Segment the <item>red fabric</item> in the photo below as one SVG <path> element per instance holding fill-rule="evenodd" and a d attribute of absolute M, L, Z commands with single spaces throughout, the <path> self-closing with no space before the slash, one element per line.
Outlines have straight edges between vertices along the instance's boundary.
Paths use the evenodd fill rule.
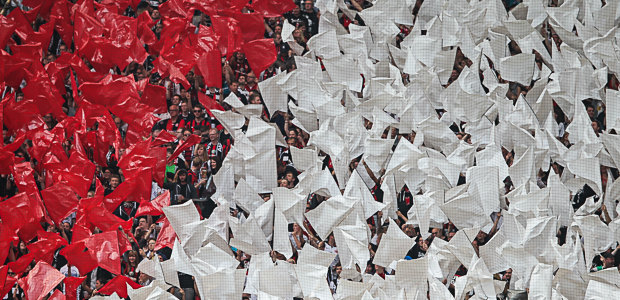
<path fill-rule="evenodd" d="M 60 226 L 63 220 L 67 218 L 71 213 L 77 210 L 78 202 L 79 202 L 77 196 L 71 187 L 68 184 L 60 183 L 40 191 L 46 205 L 47 211 L 54 222 L 56 226 Z"/>
<path fill-rule="evenodd" d="M 159 250 L 165 247 L 173 248 L 177 237 L 176 233 L 171 225 L 167 219 L 164 219 L 160 232 L 157 238 L 156 243 L 154 250 Z"/>
<path fill-rule="evenodd" d="M 2 15 L 0 15 L 0 49 L 4 49 L 15 30 L 17 26 L 14 22 L 14 21 Z"/>
<path fill-rule="evenodd" d="M 27 268 L 33 260 L 34 258 L 34 254 L 32 253 L 28 253 L 17 260 L 13 262 L 11 262 L 7 264 L 10 269 L 15 273 L 19 275 L 20 275 L 25 272 Z"/>
<path fill-rule="evenodd" d="M 66 296 L 59 290 L 55 290 L 52 295 L 47 299 L 49 300 L 66 300 Z"/>
<path fill-rule="evenodd" d="M 157 196 L 157 197 L 150 201 L 145 199 L 143 199 L 136 213 L 136 217 L 145 215 L 149 215 L 154 216 L 163 215 L 163 207 L 170 206 L 170 190 L 166 190 L 161 194 Z"/>
<path fill-rule="evenodd" d="M 80 274 L 86 274 L 96 268 L 98 264 L 96 260 L 91 257 L 89 251 L 84 251 L 86 250 L 85 241 L 80 241 L 78 242 L 73 242 L 68 246 L 60 250 L 59 254 L 65 257 L 70 265 L 75 266 L 79 270 Z"/>
<path fill-rule="evenodd" d="M 243 43 L 243 36 L 241 33 L 241 29 L 238 21 L 230 17 L 216 15 L 211 16 L 212 26 L 214 29 L 214 31 L 219 37 L 218 47 L 222 55 L 227 57 L 229 60 L 232 55 L 235 52 L 241 51 Z"/>
<path fill-rule="evenodd" d="M 6 230 L 9 228 L 18 234 L 21 240 L 28 242 L 33 239 L 36 235 L 37 230 L 41 230 L 42 228 L 37 219 L 30 203 L 30 199 L 26 193 L 23 192 L 3 202 L 0 206 L 0 217 L 6 227 L 2 230 Z"/>
<path fill-rule="evenodd" d="M 250 66 L 254 73 L 258 75 L 265 70 L 275 62 L 277 58 L 277 52 L 275 48 L 275 45 L 272 39 L 261 39 L 259 40 L 255 40 L 245 44 L 244 43 L 243 50 Z"/>
<path fill-rule="evenodd" d="M 21 286 L 28 300 L 41 300 L 65 278 L 60 272 L 47 263 L 39 261 L 27 276 L 18 280 L 19 285 Z"/>
<path fill-rule="evenodd" d="M 77 289 L 85 279 L 87 277 L 85 276 L 81 277 L 67 277 L 64 279 L 66 298 L 68 300 L 77 300 Z"/>
<path fill-rule="evenodd" d="M 193 134 L 188 137 L 186 141 L 182 142 L 168 159 L 166 163 L 170 163 L 171 161 L 175 159 L 184 151 L 197 144 L 201 142 L 201 137 Z"/>
<path fill-rule="evenodd" d="M 140 202 L 140 199 L 150 199 L 150 195 L 152 178 L 152 172 L 150 168 L 140 168 L 130 174 L 125 174 L 128 178 L 122 183 L 111 193 L 105 197 L 104 204 L 108 211 L 113 211 L 124 201 L 129 201 Z"/>
<path fill-rule="evenodd" d="M 85 246 L 87 247 L 92 258 L 97 261 L 98 265 L 112 273 L 117 275 L 121 273 L 119 245 L 117 233 L 113 231 L 109 231 L 98 234 L 92 236 L 86 241 Z"/>
<path fill-rule="evenodd" d="M 198 99 L 200 103 L 204 106 L 210 116 L 211 114 L 210 110 L 219 110 L 224 111 L 224 108 L 210 97 L 207 96 L 203 93 L 198 93 Z"/>
<path fill-rule="evenodd" d="M 199 72 L 203 77 L 204 82 L 206 87 L 213 87 L 222 88 L 222 72 L 221 59 L 222 55 L 218 49 L 215 49 L 210 51 L 205 52 L 196 62 L 197 68 Z"/>
<path fill-rule="evenodd" d="M 0 297 L 3 297 L 9 293 L 17 281 L 18 280 L 14 277 L 9 277 L 7 276 L 9 267 L 5 265 L 1 266 L 0 267 Z"/>
<path fill-rule="evenodd" d="M 158 72 L 161 77 L 165 77 L 169 76 L 172 82 L 182 84 L 185 89 L 189 89 L 190 85 L 182 72 L 178 68 L 167 61 L 160 55 L 153 63 L 154 67 L 152 72 Z"/>
<path fill-rule="evenodd" d="M 263 39 L 265 33 L 264 20 L 264 16 L 259 13 L 234 13 L 229 16 L 233 18 L 238 21 L 239 26 L 242 32 L 244 42 L 247 43 L 257 39 Z"/>
<path fill-rule="evenodd" d="M 60 235 L 56 233 L 52 233 L 41 230 L 37 232 L 38 241 L 34 243 L 27 245 L 27 248 L 32 252 L 34 256 L 37 261 L 43 261 L 51 264 L 53 261 L 55 251 L 62 246 L 66 246 L 68 245 L 67 241 L 60 237 Z"/>
<path fill-rule="evenodd" d="M 111 280 L 103 287 L 98 292 L 105 295 L 110 295 L 116 292 L 119 297 L 124 298 L 128 298 L 127 289 L 127 283 L 134 289 L 138 289 L 143 287 L 126 276 L 121 275 L 115 277 Z"/>
<path fill-rule="evenodd" d="M 140 102 L 154 109 L 153 113 L 160 114 L 167 112 L 166 91 L 165 87 L 156 85 L 146 84 L 141 96 Z"/>
<path fill-rule="evenodd" d="M 250 7 L 256 12 L 264 15 L 264 17 L 280 17 L 285 13 L 294 9 L 296 4 L 291 0 L 257 0 L 253 1 Z"/>

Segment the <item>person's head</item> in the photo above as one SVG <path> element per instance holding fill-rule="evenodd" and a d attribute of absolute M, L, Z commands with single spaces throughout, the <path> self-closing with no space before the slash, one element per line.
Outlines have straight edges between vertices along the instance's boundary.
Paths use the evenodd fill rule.
<path fill-rule="evenodd" d="M 235 54 L 235 58 L 237 62 L 243 62 L 245 59 L 245 54 L 241 52 L 236 52 Z"/>
<path fill-rule="evenodd" d="M 16 102 L 19 102 L 23 100 L 24 98 L 24 94 L 20 92 L 21 93 L 16 93 Z"/>
<path fill-rule="evenodd" d="M 104 169 L 103 173 L 103 177 L 105 180 L 109 180 L 111 177 L 112 173 L 110 169 L 109 168 L 105 168 L 107 169 Z"/>
<path fill-rule="evenodd" d="M 340 276 L 342 271 L 342 267 L 340 263 L 339 263 L 334 267 L 335 273 L 338 275 L 336 276 Z"/>
<path fill-rule="evenodd" d="M 66 221 L 62 223 L 62 229 L 66 231 L 64 232 L 67 232 L 71 230 L 71 224 L 68 222 Z"/>
<path fill-rule="evenodd" d="M 601 127 L 599 121 L 595 119 L 591 123 L 591 125 L 593 129 L 597 135 L 601 132 Z"/>
<path fill-rule="evenodd" d="M 188 98 L 189 94 L 187 90 L 183 87 L 181 85 L 180 90 L 181 101 L 186 101 Z M 187 73 L 189 74 L 185 77 L 190 76 L 190 73 Z M 193 72 L 192 75 L 191 77 L 193 77 Z M 189 82 L 189 79 L 188 80 Z"/>
<path fill-rule="evenodd" d="M 62 44 L 59 47 L 59 51 L 61 54 L 67 52 L 68 54 L 69 50 L 68 48 L 67 45 L 63 44 Z"/>
<path fill-rule="evenodd" d="M 200 168 L 203 164 L 203 159 L 199 157 L 195 157 L 192 161 L 192 169 L 196 170 Z M 203 150 L 204 152 L 204 147 Z"/>
<path fill-rule="evenodd" d="M 255 73 L 251 71 L 251 72 L 248 73 L 246 80 L 246 84 L 252 84 L 256 83 L 256 78 L 257 80 Z"/>
<path fill-rule="evenodd" d="M 449 241 L 455 236 L 456 232 L 452 231 L 450 231 L 447 236 L 447 240 Z"/>
<path fill-rule="evenodd" d="M 286 180 L 288 179 L 281 179 L 280 181 L 279 179 L 279 183 L 278 186 L 280 187 L 284 187 L 288 188 L 289 184 L 290 183 Z"/>
<path fill-rule="evenodd" d="M 478 245 L 483 245 L 485 240 L 486 240 L 487 235 L 484 231 L 480 230 L 477 235 L 476 238 L 477 243 L 478 241 Z"/>
<path fill-rule="evenodd" d="M 262 104 L 262 102 L 260 96 L 261 95 L 255 94 L 251 94 L 249 98 L 249 103 L 252 104 Z"/>
<path fill-rule="evenodd" d="M 180 105 L 182 99 L 181 95 L 177 94 L 173 95 L 171 99 L 171 103 L 178 106 L 179 105 Z"/>
<path fill-rule="evenodd" d="M 215 173 L 221 168 L 222 162 L 220 158 L 218 157 L 212 157 L 210 161 L 210 166 L 213 173 Z"/>
<path fill-rule="evenodd" d="M 110 188 L 113 190 L 119 186 L 120 182 L 120 176 L 116 174 L 112 174 L 110 178 Z"/>
<path fill-rule="evenodd" d="M 205 148 L 204 144 L 197 144 L 195 150 L 195 156 L 199 157 L 203 157 L 205 153 Z"/>
<path fill-rule="evenodd" d="M 180 183 L 186 183 L 187 181 L 187 171 L 184 169 L 180 169 L 177 173 L 177 182 Z"/>
<path fill-rule="evenodd" d="M 213 144 L 217 143 L 218 142 L 219 134 L 219 130 L 215 128 L 211 128 L 209 131 L 209 138 Z"/>
<path fill-rule="evenodd" d="M 163 29 L 163 24 L 161 23 L 157 23 L 155 26 L 155 34 L 161 34 L 161 33 Z"/>
<path fill-rule="evenodd" d="M 196 119 L 202 120 L 202 119 L 204 116 L 204 114 L 202 106 L 195 106 L 197 107 L 193 107 L 193 112 Z"/>
<path fill-rule="evenodd" d="M 603 267 L 604 269 L 611 268 L 614 266 L 615 260 L 615 256 L 610 253 L 606 252 L 602 254 L 603 258 Z"/>
<path fill-rule="evenodd" d="M 188 105 L 187 101 L 183 101 L 180 105 L 180 109 L 185 115 L 185 113 L 189 113 L 188 109 Z"/>
<path fill-rule="evenodd" d="M 403 231 L 408 237 L 412 238 L 416 236 L 417 236 L 416 230 L 412 224 L 404 224 L 402 227 Z"/>
<path fill-rule="evenodd" d="M 140 228 L 142 230 L 147 230 L 148 228 L 148 223 L 146 218 L 140 218 L 138 224 L 138 228 Z"/>
<path fill-rule="evenodd" d="M 161 15 L 158 9 L 153 9 L 151 13 L 151 17 L 153 20 L 157 20 L 161 19 Z"/>
<path fill-rule="evenodd" d="M 276 25 L 274 29 L 274 34 L 276 34 L 280 36 L 280 40 L 281 40 L 282 26 L 283 25 Z"/>
<path fill-rule="evenodd" d="M 509 281 L 511 278 L 512 273 L 512 269 L 508 269 L 508 271 L 507 269 L 502 277 L 502 280 L 507 281 Z"/>
<path fill-rule="evenodd" d="M 314 11 L 314 4 L 312 0 L 305 0 L 303 1 L 304 7 L 304 11 L 310 13 Z"/>
<path fill-rule="evenodd" d="M 152 238 L 149 238 L 147 242 L 147 247 L 149 251 L 154 251 L 154 248 L 156 244 L 156 240 Z"/>
<path fill-rule="evenodd" d="M 192 134 L 191 130 L 187 128 L 185 129 L 184 129 L 182 134 L 183 134 L 181 138 L 184 141 L 186 141 Z"/>
<path fill-rule="evenodd" d="M 179 114 L 179 106 L 174 104 L 170 106 L 168 111 L 171 117 L 177 117 Z"/>
<path fill-rule="evenodd" d="M 588 115 L 591 119 L 595 117 L 595 110 L 593 106 L 587 106 L 587 111 Z"/>
<path fill-rule="evenodd" d="M 235 80 L 236 81 L 232 81 L 230 85 L 230 91 L 236 94 L 238 93 L 239 82 Z"/>
<path fill-rule="evenodd" d="M 295 146 L 296 142 L 296 138 L 292 137 L 288 137 L 287 139 L 287 143 L 289 147 L 291 147 Z"/>
<path fill-rule="evenodd" d="M 239 86 L 243 87 L 244 86 L 245 86 L 247 82 L 246 80 L 246 76 L 242 74 L 241 76 L 240 74 L 237 80 L 239 84 Z"/>
<path fill-rule="evenodd" d="M 107 283 L 107 280 L 102 278 L 96 280 L 95 289 L 99 290 L 100 289 Z"/>
<path fill-rule="evenodd" d="M 291 183 L 295 181 L 295 175 L 293 171 L 292 170 L 288 170 L 286 173 L 285 178 L 289 183 Z"/>
<path fill-rule="evenodd" d="M 134 250 L 130 250 L 127 255 L 129 263 L 132 264 L 137 264 L 138 260 L 138 256 L 139 256 L 138 252 Z"/>
<path fill-rule="evenodd" d="M 293 15 L 295 16 L 299 16 L 301 12 L 301 11 L 300 7 L 296 5 L 292 11 Z"/>
<path fill-rule="evenodd" d="M 87 193 L 87 198 L 93 198 L 95 195 L 95 191 L 92 191 L 92 190 Z"/>

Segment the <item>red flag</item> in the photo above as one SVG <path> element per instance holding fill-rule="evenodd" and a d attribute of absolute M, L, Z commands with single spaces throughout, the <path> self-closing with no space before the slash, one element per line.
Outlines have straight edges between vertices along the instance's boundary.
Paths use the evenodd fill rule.
<path fill-rule="evenodd" d="M 277 58 L 277 54 L 276 50 L 275 45 L 272 39 L 258 39 L 260 40 L 255 40 L 245 44 L 244 43 L 243 50 L 253 72 L 258 75 L 265 70 L 275 62 Z"/>
<path fill-rule="evenodd" d="M 69 216 L 73 212 L 77 210 L 78 203 L 78 199 L 72 188 L 68 184 L 60 183 L 40 191 L 45 203 L 47 211 L 54 222 L 56 226 L 60 226 L 63 220 Z"/>
<path fill-rule="evenodd" d="M 36 237 L 36 231 L 43 229 L 39 223 L 31 206 L 30 199 L 26 193 L 23 192 L 3 202 L 0 206 L 0 217 L 6 227 L 10 228 L 19 235 L 22 240 L 27 242 Z M 6 230 L 7 228 L 2 229 Z"/>
<path fill-rule="evenodd" d="M 50 300 L 66 300 L 66 296 L 59 290 L 58 289 L 53 292 L 53 294 L 47 299 Z"/>
<path fill-rule="evenodd" d="M 2 15 L 0 15 L 0 49 L 4 49 L 15 30 L 17 26 L 12 20 Z"/>
<path fill-rule="evenodd" d="M 184 2 L 183 0 L 169 0 L 162 4 L 158 8 L 161 15 L 170 18 L 180 17 L 181 18 L 188 18 L 193 15 L 193 9 L 190 10 L 188 6 Z"/>
<path fill-rule="evenodd" d="M 181 84 L 188 90 L 191 86 L 185 77 L 178 68 L 171 64 L 167 61 L 160 55 L 153 63 L 154 67 L 152 71 L 154 72 L 158 72 L 162 78 L 168 77 L 169 75 L 171 81 Z"/>
<path fill-rule="evenodd" d="M 219 110 L 223 111 L 225 110 L 220 104 L 215 101 L 210 97 L 207 96 L 203 93 L 198 93 L 198 99 L 200 103 L 204 106 L 207 111 L 207 112 L 210 116 L 211 114 L 210 110 Z"/>
<path fill-rule="evenodd" d="M 250 6 L 255 12 L 264 15 L 265 18 L 272 17 L 281 17 L 285 13 L 294 9 L 296 6 L 292 0 L 257 0 L 252 2 Z"/>
<path fill-rule="evenodd" d="M 199 71 L 202 75 L 206 87 L 213 87 L 222 88 L 222 69 L 221 62 L 222 56 L 219 50 L 215 48 L 215 50 L 205 52 L 197 61 L 197 66 Z"/>
<path fill-rule="evenodd" d="M 167 161 L 167 163 L 169 163 L 173 160 L 177 158 L 182 152 L 189 149 L 193 146 L 201 142 L 201 137 L 197 135 L 191 134 L 187 139 L 187 140 L 180 144 L 179 145 Z"/>
<path fill-rule="evenodd" d="M 80 274 L 86 274 L 96 268 L 98 264 L 96 260 L 91 257 L 90 253 L 86 251 L 85 241 L 80 241 L 78 242 L 73 242 L 68 246 L 60 250 L 59 254 L 66 258 L 69 264 L 78 268 Z"/>
<path fill-rule="evenodd" d="M 68 246 L 67 241 L 60 237 L 60 235 L 55 233 L 49 233 L 40 229 L 37 233 L 38 238 L 37 242 L 27 245 L 27 247 L 33 254 L 36 260 L 46 262 L 51 264 L 53 261 L 55 251 L 62 246 Z"/>
<path fill-rule="evenodd" d="M 116 292 L 119 297 L 124 298 L 128 298 L 127 289 L 127 283 L 134 289 L 138 289 L 142 287 L 142 286 L 125 276 L 120 275 L 115 277 L 111 280 L 103 287 L 98 292 L 105 295 L 110 295 Z"/>
<path fill-rule="evenodd" d="M 140 102 L 154 109 L 153 113 L 160 114 L 167 112 L 166 91 L 166 87 L 156 85 L 146 84 L 141 96 Z"/>
<path fill-rule="evenodd" d="M 27 299 L 32 300 L 41 300 L 65 278 L 60 272 L 47 263 L 40 261 L 35 266 L 29 273 L 27 276 L 18 280 L 19 284 L 23 289 Z"/>
<path fill-rule="evenodd" d="M 171 225 L 167 219 L 164 219 L 163 224 L 156 241 L 156 244 L 154 248 L 155 251 L 159 250 L 165 247 L 173 248 L 175 242 L 177 237 L 176 233 Z"/>
<path fill-rule="evenodd" d="M 106 230 L 117 223 L 123 220 L 119 218 L 106 209 L 103 203 L 99 203 L 99 204 L 89 209 L 87 215 L 88 215 L 87 222 L 97 227 L 102 230 Z"/>
<path fill-rule="evenodd" d="M 182 44 L 177 44 L 175 47 L 164 53 L 162 53 L 162 57 L 173 66 L 177 67 L 181 74 L 185 75 L 193 68 L 196 62 L 199 57 L 199 55 L 194 49 L 189 47 Z"/>
<path fill-rule="evenodd" d="M 17 245 L 19 243 L 19 239 L 12 228 L 10 228 L 4 224 L 0 223 L 0 261 L 4 262 L 8 255 L 8 253 L 11 248 L 11 244 Z M 2 286 L 0 283 L 0 290 L 1 292 Z M 0 274 L 0 280 L 3 278 Z"/>
<path fill-rule="evenodd" d="M 85 243 L 86 247 L 88 248 L 92 258 L 97 261 L 98 265 L 112 273 L 117 275 L 121 273 L 119 246 L 117 232 L 112 231 L 102 233 L 93 235 Z"/>
<path fill-rule="evenodd" d="M 158 147 L 167 143 L 173 142 L 177 140 L 177 137 L 164 130 L 159 133 L 159 134 L 155 139 L 155 140 L 151 142 L 151 147 Z"/>
<path fill-rule="evenodd" d="M 81 224 L 76 223 L 73 227 L 72 236 L 72 242 L 81 241 L 88 238 L 92 235 L 91 231 L 85 226 Z"/>
<path fill-rule="evenodd" d="M 85 279 L 87 277 L 85 276 L 81 277 L 67 277 L 64 279 L 66 298 L 68 300 L 77 300 L 77 289 Z"/>
<path fill-rule="evenodd" d="M 263 39 L 265 34 L 264 21 L 264 16 L 259 13 L 233 13 L 229 15 L 237 20 L 242 32 L 244 41 L 246 43 L 258 39 Z"/>
<path fill-rule="evenodd" d="M 243 43 L 243 36 L 240 29 L 238 21 L 232 18 L 224 16 L 212 15 L 211 19 L 215 33 L 219 36 L 219 40 L 218 47 L 222 54 L 223 55 L 230 59 L 230 58 L 234 52 L 241 51 Z"/>
<path fill-rule="evenodd" d="M 166 191 L 159 195 L 154 199 L 150 201 L 146 199 L 143 199 L 136 213 L 136 218 L 140 216 L 147 215 L 156 216 L 163 215 L 163 207 L 170 206 L 170 193 L 167 189 Z"/>
<path fill-rule="evenodd" d="M 150 199 L 150 195 L 152 184 L 152 172 L 150 168 L 141 168 L 129 178 L 118 186 L 112 193 L 105 197 L 104 204 L 108 211 L 113 211 L 124 201 L 131 201 L 138 202 L 142 199 Z"/>
<path fill-rule="evenodd" d="M 11 277 L 7 276 L 9 267 L 5 265 L 1 266 L 0 267 L 0 297 L 3 297 L 9 293 L 12 289 L 17 281 L 16 277 Z"/>
<path fill-rule="evenodd" d="M 20 275 L 25 272 L 27 268 L 33 260 L 34 258 L 34 254 L 32 253 L 28 253 L 17 260 L 13 262 L 11 262 L 7 264 L 10 269 L 15 273 L 19 275 Z"/>

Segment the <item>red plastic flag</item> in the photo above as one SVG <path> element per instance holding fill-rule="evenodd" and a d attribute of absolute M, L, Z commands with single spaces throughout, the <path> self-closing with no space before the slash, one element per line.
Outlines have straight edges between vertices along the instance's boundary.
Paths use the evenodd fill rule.
<path fill-rule="evenodd" d="M 277 54 L 276 50 L 275 45 L 272 39 L 258 39 L 260 40 L 255 40 L 245 44 L 244 43 L 243 50 L 250 66 L 254 73 L 258 75 L 265 70 L 275 62 L 277 58 Z"/>
<path fill-rule="evenodd" d="M 152 184 L 152 173 L 151 168 L 141 168 L 125 181 L 118 186 L 112 193 L 105 197 L 104 204 L 108 211 L 113 211 L 124 201 L 131 201 L 138 202 L 142 199 L 150 199 L 150 195 Z"/>
<path fill-rule="evenodd" d="M 17 281 L 17 278 L 7 276 L 9 267 L 5 265 L 1 266 L 0 267 L 0 297 L 3 297 L 9 293 L 12 289 Z"/>
<path fill-rule="evenodd" d="M 180 144 L 179 145 L 167 161 L 167 163 L 175 159 L 184 151 L 189 149 L 193 146 L 201 142 L 201 137 L 197 135 L 191 134 L 187 139 L 187 140 Z"/>
<path fill-rule="evenodd" d="M 89 209 L 87 215 L 88 215 L 87 222 L 97 227 L 102 230 L 106 230 L 123 220 L 119 218 L 106 209 L 102 202 Z"/>
<path fill-rule="evenodd" d="M 223 55 L 230 59 L 233 53 L 242 50 L 243 40 L 243 36 L 240 29 L 238 21 L 232 18 L 224 16 L 214 15 L 210 17 L 211 19 L 215 33 L 219 36 L 219 40 L 218 47 Z"/>
<path fill-rule="evenodd" d="M 198 99 L 200 103 L 204 106 L 207 111 L 207 112 L 210 116 L 211 114 L 210 110 L 219 110 L 224 111 L 224 108 L 210 97 L 202 93 L 198 93 Z"/>
<path fill-rule="evenodd" d="M 205 52 L 197 61 L 196 64 L 200 73 L 202 74 L 205 86 L 210 87 L 222 88 L 222 69 L 221 62 L 222 56 L 218 48 L 213 50 Z"/>
<path fill-rule="evenodd" d="M 68 300 L 77 300 L 77 289 L 85 279 L 87 277 L 85 276 L 81 277 L 67 277 L 64 279 L 66 298 Z"/>
<path fill-rule="evenodd" d="M 2 219 L 4 227 L 2 231 L 10 229 L 9 228 L 18 234 L 22 240 L 27 242 L 36 237 L 36 232 L 43 229 L 39 223 L 31 206 L 30 199 L 26 193 L 23 192 L 3 202 L 0 206 L 0 218 Z"/>
<path fill-rule="evenodd" d="M 60 226 L 63 220 L 68 217 L 71 213 L 77 210 L 78 203 L 78 199 L 72 188 L 68 184 L 60 183 L 40 191 L 47 208 L 47 211 L 54 222 L 58 226 Z"/>
<path fill-rule="evenodd" d="M 166 91 L 165 87 L 156 85 L 146 84 L 141 96 L 140 102 L 154 109 L 153 113 L 157 114 L 161 114 L 167 112 Z"/>
<path fill-rule="evenodd" d="M 11 262 L 7 264 L 10 269 L 15 273 L 19 275 L 20 275 L 25 272 L 27 268 L 33 260 L 35 258 L 33 253 L 28 253 L 17 260 L 13 262 Z"/>
<path fill-rule="evenodd" d="M 15 30 L 16 26 L 17 27 L 15 23 L 10 19 L 2 15 L 0 15 L 0 49 L 4 49 Z"/>
<path fill-rule="evenodd" d="M 136 218 L 140 216 L 148 215 L 155 216 L 163 215 L 163 207 L 170 206 L 170 194 L 169 190 L 167 190 L 159 195 L 154 199 L 150 201 L 146 199 L 143 199 L 136 213 Z"/>
<path fill-rule="evenodd" d="M 151 143 L 151 147 L 158 147 L 167 143 L 173 142 L 177 140 L 177 137 L 164 130 L 159 133 L 159 134 Z"/>
<path fill-rule="evenodd" d="M 255 0 L 250 6 L 255 12 L 264 15 L 264 17 L 280 17 L 285 13 L 294 9 L 296 4 L 291 0 Z"/>
<path fill-rule="evenodd" d="M 19 284 L 23 289 L 27 299 L 32 300 L 41 300 L 65 278 L 60 272 L 47 263 L 39 261 L 27 276 L 18 280 Z"/>
<path fill-rule="evenodd" d="M 242 32 L 244 41 L 246 43 L 258 39 L 263 39 L 265 34 L 264 21 L 264 16 L 259 13 L 233 13 L 229 15 L 237 20 Z"/>
<path fill-rule="evenodd" d="M 161 15 L 170 18 L 180 17 L 181 18 L 187 18 L 194 15 L 193 14 L 194 9 L 190 9 L 184 2 L 186 2 L 182 0 L 169 0 L 162 4 L 158 8 Z"/>
<path fill-rule="evenodd" d="M 171 225 L 168 220 L 169 219 L 164 219 L 162 227 L 156 241 L 156 246 L 155 244 L 154 250 L 159 250 L 165 247 L 173 248 L 177 237 L 176 233 Z"/>
<path fill-rule="evenodd" d="M 67 240 L 63 239 L 59 234 L 39 230 L 37 233 L 38 241 L 34 243 L 27 245 L 27 248 L 33 253 L 36 260 L 40 261 L 44 261 L 51 264 L 53 261 L 55 251 L 62 246 L 67 246 L 68 244 Z"/>
<path fill-rule="evenodd" d="M 171 81 L 181 84 L 188 90 L 191 86 L 185 77 L 178 68 L 171 64 L 167 61 L 160 55 L 153 63 L 154 67 L 152 71 L 154 72 L 158 72 L 162 78 L 168 77 L 169 75 Z"/>
<path fill-rule="evenodd" d="M 86 274 L 96 268 L 98 264 L 96 260 L 91 257 L 90 253 L 86 250 L 85 241 L 81 241 L 77 242 L 73 242 L 68 246 L 60 250 L 59 254 L 65 257 L 70 265 L 74 266 L 79 269 L 80 274 Z"/>
<path fill-rule="evenodd" d="M 98 292 L 105 295 L 110 295 L 116 292 L 119 297 L 124 298 L 128 298 L 127 289 L 127 283 L 134 289 L 138 289 L 143 287 L 137 283 L 136 283 L 129 278 L 121 275 L 115 277 L 111 280 L 103 287 Z"/>
<path fill-rule="evenodd" d="M 55 290 L 52 295 L 47 299 L 49 300 L 66 300 L 66 296 L 59 290 Z"/>
<path fill-rule="evenodd" d="M 86 241 L 85 246 L 88 248 L 92 258 L 97 261 L 98 265 L 112 273 L 117 275 L 121 273 L 119 245 L 117 233 L 113 231 L 109 231 L 93 235 Z"/>

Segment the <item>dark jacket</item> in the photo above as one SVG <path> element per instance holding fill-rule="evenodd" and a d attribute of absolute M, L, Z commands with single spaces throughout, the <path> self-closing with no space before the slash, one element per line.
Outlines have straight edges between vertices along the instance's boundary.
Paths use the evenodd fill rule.
<path fill-rule="evenodd" d="M 194 199 L 198 198 L 197 190 L 191 183 L 185 184 L 176 183 L 164 183 L 163 188 L 169 190 L 171 199 L 171 205 L 181 204 L 190 199 Z M 177 195 L 183 195 L 185 199 L 184 201 L 180 202 L 177 201 Z"/>

